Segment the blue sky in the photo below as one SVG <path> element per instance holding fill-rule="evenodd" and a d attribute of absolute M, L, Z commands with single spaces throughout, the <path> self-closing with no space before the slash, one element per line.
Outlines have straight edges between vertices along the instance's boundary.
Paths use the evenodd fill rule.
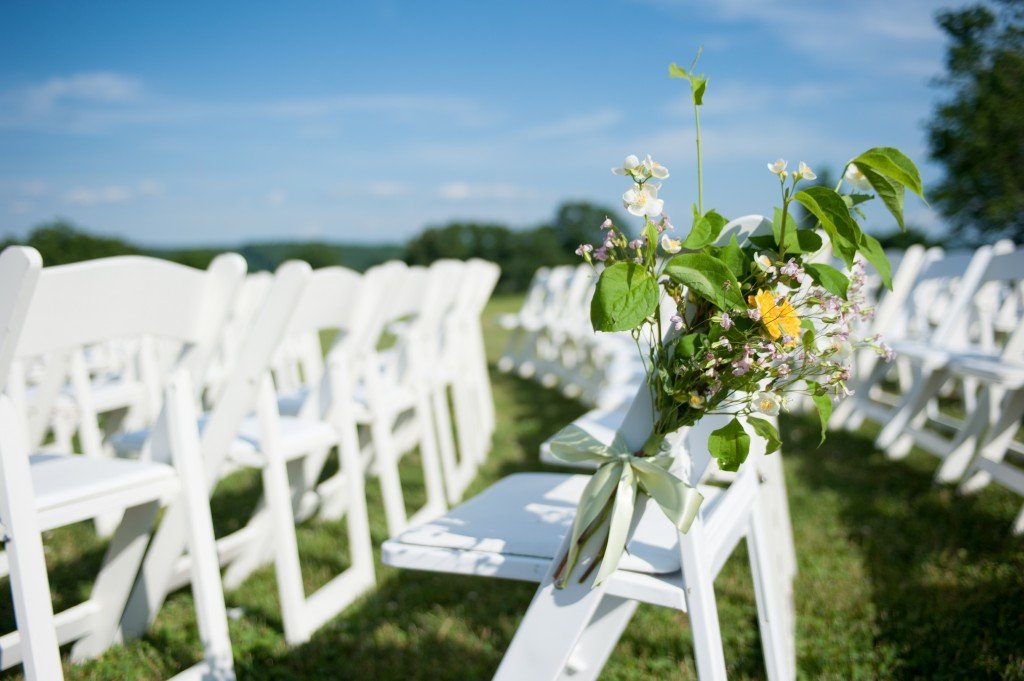
<path fill-rule="evenodd" d="M 340 241 L 387 242 L 404 240 L 428 225 L 459 219 L 489 220 L 525 228 L 549 219 L 560 201 L 575 198 L 616 205 L 626 186 L 608 171 L 628 154 L 652 154 L 672 171 L 661 192 L 669 215 L 687 216 L 696 191 L 692 114 L 683 82 L 666 78 L 669 62 L 689 63 L 699 45 L 705 46 L 700 68 L 711 78 L 701 118 L 705 141 L 705 204 L 729 216 L 771 212 L 778 188 L 764 165 L 778 157 L 836 168 L 868 146 L 896 145 L 919 161 L 927 184 L 941 173 L 928 162 L 924 125 L 941 93 L 928 84 L 942 69 L 945 42 L 932 17 L 947 2 L 865 0 L 855 3 L 760 0 L 663 0 L 594 2 L 141 3 L 11 3 L 0 28 L 0 234 L 24 235 L 35 224 L 61 216 L 93 231 L 123 236 L 145 244 L 234 244 L 249 240 L 314 238 Z M 908 220 L 938 234 L 942 221 L 918 201 L 908 201 Z M 875 210 L 868 227 L 884 232 L 892 223 Z"/>

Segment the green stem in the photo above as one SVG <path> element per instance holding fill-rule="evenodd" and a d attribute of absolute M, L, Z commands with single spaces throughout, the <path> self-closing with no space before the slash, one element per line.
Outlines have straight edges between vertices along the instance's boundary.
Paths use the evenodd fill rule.
<path fill-rule="evenodd" d="M 697 171 L 698 195 L 698 214 L 704 216 L 703 205 L 703 182 L 702 159 L 702 141 L 699 111 L 699 105 L 694 103 L 696 130 Z"/>
<path fill-rule="evenodd" d="M 782 222 L 780 230 L 779 258 L 780 262 L 784 262 L 785 250 L 785 241 L 788 212 L 788 208 L 790 201 L 788 198 L 784 198 L 782 213 Z"/>

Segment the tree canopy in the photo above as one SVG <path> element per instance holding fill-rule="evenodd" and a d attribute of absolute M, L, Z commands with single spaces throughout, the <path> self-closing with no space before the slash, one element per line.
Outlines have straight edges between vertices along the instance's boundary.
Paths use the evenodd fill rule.
<path fill-rule="evenodd" d="M 1024 239 L 1024 75 L 1024 0 L 992 0 L 964 9 L 942 11 L 936 19 L 951 40 L 946 53 L 946 75 L 937 82 L 950 96 L 938 106 L 928 128 L 932 157 L 945 166 L 945 176 L 931 194 L 934 202 L 949 221 L 953 238 L 964 243 L 990 242 L 1000 238 Z"/>

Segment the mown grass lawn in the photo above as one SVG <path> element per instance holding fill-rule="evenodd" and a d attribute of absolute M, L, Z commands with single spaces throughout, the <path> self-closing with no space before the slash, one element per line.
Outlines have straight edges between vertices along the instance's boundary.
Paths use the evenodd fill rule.
<path fill-rule="evenodd" d="M 1008 533 L 1021 500 L 995 487 L 966 500 L 930 483 L 935 461 L 917 451 L 904 461 L 892 462 L 871 447 L 871 432 L 835 434 L 819 449 L 816 423 L 800 415 L 783 418 L 787 478 L 800 570 L 797 586 L 799 669 L 803 678 L 863 679 L 890 678 L 1024 678 L 1024 541 Z M 532 595 L 531 584 L 401 571 L 378 565 L 379 588 L 319 631 L 309 643 L 291 650 L 283 643 L 273 570 L 265 567 L 227 597 L 229 607 L 240 608 L 240 616 L 230 623 L 236 666 L 240 679 L 486 679 L 492 675 Z M 525 381 L 495 373 L 494 387 L 499 419 L 492 455 L 470 491 L 471 495 L 511 472 L 541 469 L 536 456 L 540 442 L 584 410 L 580 405 Z M 68 679 L 156 679 L 171 675 L 199 658 L 200 652 L 189 592 L 173 595 L 147 637 L 110 650 L 98 660 L 64 669 Z M 642 606 L 604 670 L 605 679 L 695 679 L 686 614 Z M 763 678 L 753 593 L 742 549 L 726 566 L 715 584 L 731 678 Z M 103 547 L 86 525 L 49 534 L 47 549 L 56 606 L 62 608 L 86 595 Z M 308 590 L 323 583 L 346 563 L 342 523 L 308 522 L 299 531 Z M 221 484 L 214 506 L 219 533 L 238 527 L 258 494 L 257 477 L 243 472 Z M 501 297 L 492 301 L 485 319 L 489 353 L 494 360 L 505 338 L 494 322 L 496 313 L 518 309 L 520 297 Z M 379 491 L 372 481 L 368 490 L 374 541 L 386 539 Z M 421 492 L 415 458 L 403 463 L 413 502 Z M 8 601 L 4 619 L 13 622 Z M 20 678 L 16 670 L 2 678 Z"/>

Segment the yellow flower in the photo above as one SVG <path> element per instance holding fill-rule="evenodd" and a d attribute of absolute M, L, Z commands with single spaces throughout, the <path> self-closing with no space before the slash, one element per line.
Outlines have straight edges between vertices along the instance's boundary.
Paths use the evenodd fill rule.
<path fill-rule="evenodd" d="M 757 295 L 748 297 L 748 303 L 759 310 L 761 320 L 772 339 L 780 339 L 784 334 L 796 340 L 799 336 L 800 321 L 796 311 L 786 297 L 777 305 L 774 297 L 770 291 L 760 290 Z"/>

